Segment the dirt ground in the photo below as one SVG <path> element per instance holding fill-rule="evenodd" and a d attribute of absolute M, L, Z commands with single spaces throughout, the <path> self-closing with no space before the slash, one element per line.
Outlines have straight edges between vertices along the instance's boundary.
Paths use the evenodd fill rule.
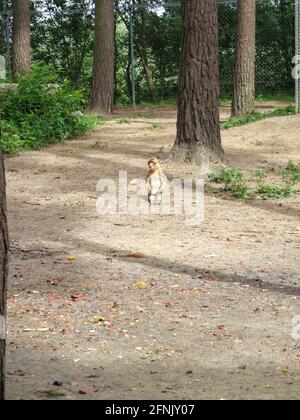
<path fill-rule="evenodd" d="M 300 395 L 300 342 L 292 339 L 292 318 L 300 314 L 299 250 L 300 246 L 300 197 L 274 201 L 238 200 L 211 185 L 207 187 L 205 199 L 205 222 L 199 226 L 186 226 L 183 216 L 134 216 L 128 215 L 102 216 L 96 213 L 96 183 L 101 177 L 117 179 L 119 170 L 128 170 L 130 178 L 144 177 L 147 158 L 156 155 L 165 160 L 175 137 L 176 111 L 168 108 L 139 112 L 119 111 L 112 122 L 99 127 L 87 136 L 39 151 L 24 153 L 6 161 L 7 170 L 11 256 L 9 296 L 8 357 L 7 375 L 9 399 L 172 399 L 297 399 Z M 246 172 L 262 168 L 272 174 L 271 178 L 276 180 L 289 159 L 300 164 L 300 117 L 292 116 L 271 119 L 222 132 L 227 163 Z M 197 169 L 166 162 L 164 169 L 169 178 L 197 176 Z M 129 115 L 133 118 L 129 121 L 116 121 Z M 222 110 L 222 119 L 228 115 L 228 110 Z"/>

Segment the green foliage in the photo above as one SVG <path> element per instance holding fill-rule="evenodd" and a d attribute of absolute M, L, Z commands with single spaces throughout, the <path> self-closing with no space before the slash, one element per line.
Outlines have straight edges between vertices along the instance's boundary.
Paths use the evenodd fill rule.
<path fill-rule="evenodd" d="M 164 129 L 166 128 L 166 124 L 162 124 L 156 123 L 157 124 L 152 124 L 151 129 L 157 130 L 158 129 Z"/>
<path fill-rule="evenodd" d="M 140 101 L 138 106 L 141 108 L 155 108 L 153 107 L 165 108 L 172 107 L 172 108 L 177 106 L 177 99 L 175 98 L 171 98 L 166 100 L 161 100 L 157 102 L 141 101 Z"/>
<path fill-rule="evenodd" d="M 56 80 L 52 73 L 48 70 L 38 65 L 34 66 L 29 76 L 20 78 L 18 89 L 9 91 L 1 95 L 1 108 L 2 130 L 1 145 L 3 152 L 10 155 L 20 150 L 37 149 L 48 144 L 58 142 L 84 133 L 96 124 L 96 119 L 83 116 L 78 111 L 85 109 L 85 101 L 81 92 L 72 90 L 67 82 L 60 85 L 56 84 Z"/>
<path fill-rule="evenodd" d="M 300 165 L 297 165 L 292 162 L 289 162 L 286 169 L 282 173 L 283 185 L 270 185 L 266 183 L 266 175 L 264 171 L 258 170 L 254 173 L 252 177 L 247 178 L 242 172 L 233 168 L 225 168 L 209 175 L 209 181 L 220 184 L 224 183 L 224 191 L 230 192 L 237 198 L 244 198 L 258 197 L 264 200 L 280 199 L 290 197 L 298 193 L 297 187 L 295 188 L 296 184 L 300 182 Z M 250 181 L 254 181 L 257 187 L 250 189 Z"/>
<path fill-rule="evenodd" d="M 117 119 L 117 124 L 121 124 L 119 125 L 126 124 L 131 124 L 131 120 L 127 118 L 123 118 L 118 120 Z"/>
<path fill-rule="evenodd" d="M 284 184 L 282 185 L 270 185 L 266 184 L 266 174 L 261 170 L 255 171 L 254 177 L 257 183 L 257 187 L 255 191 L 259 196 L 263 200 L 275 199 L 286 198 L 296 194 L 298 192 L 295 188 L 296 183 L 300 181 L 300 167 L 296 165 L 292 162 L 289 162 L 287 167 L 282 173 Z"/>
<path fill-rule="evenodd" d="M 300 165 L 297 165 L 295 164 L 291 161 L 289 161 L 289 162 L 286 169 L 283 172 L 283 177 L 288 185 L 294 185 L 299 182 L 300 182 Z"/>
<path fill-rule="evenodd" d="M 81 87 L 88 93 L 92 71 L 93 55 L 94 25 L 94 3 L 89 0 L 58 0 L 33 0 L 31 4 L 32 11 L 31 40 L 33 60 L 51 64 L 51 69 L 56 73 L 61 81 L 68 79 L 74 89 Z"/>
<path fill-rule="evenodd" d="M 66 394 L 65 393 L 51 390 L 46 390 L 44 391 L 39 391 L 38 394 L 39 394 L 45 398 L 53 399 L 62 398 L 66 396 Z"/>
<path fill-rule="evenodd" d="M 281 92 L 283 93 L 272 93 L 262 94 L 256 95 L 255 99 L 257 103 L 263 103 L 273 101 L 285 102 L 290 103 L 294 103 L 295 99 L 295 98 L 294 94 L 292 94 Z"/>
<path fill-rule="evenodd" d="M 290 197 L 296 193 L 296 190 L 292 187 L 288 185 L 280 186 L 282 185 L 260 185 L 256 190 L 256 192 L 262 200 L 278 199 Z"/>
<path fill-rule="evenodd" d="M 230 183 L 234 180 L 240 180 L 243 176 L 243 174 L 239 171 L 235 169 L 231 168 L 224 168 L 219 171 L 215 173 L 209 175 L 209 177 L 212 182 L 219 183 L 224 183 L 225 185 L 225 190 L 228 190 L 228 187 Z"/>
<path fill-rule="evenodd" d="M 227 120 L 221 124 L 221 128 L 226 129 L 242 126 L 247 124 L 257 122 L 269 118 L 281 116 L 286 116 L 295 114 L 295 107 L 291 105 L 284 108 L 279 108 L 271 111 L 263 112 L 258 112 L 252 113 L 242 117 L 232 117 Z"/>
<path fill-rule="evenodd" d="M 2 152 L 7 155 L 10 156 L 14 154 L 18 151 L 25 150 L 25 146 L 23 141 L 21 139 L 19 134 L 19 130 L 13 122 L 2 120 L 1 123 L 1 141 L 0 143 Z"/>
<path fill-rule="evenodd" d="M 251 192 L 248 187 L 247 180 L 246 176 L 241 172 L 235 169 L 231 168 L 225 168 L 215 173 L 208 176 L 211 181 L 217 183 L 224 183 L 224 189 L 225 191 L 233 193 L 234 196 L 238 198 L 248 198 L 251 196 Z"/>
<path fill-rule="evenodd" d="M 66 77 L 75 88 L 83 87 L 87 95 L 90 85 L 92 71 L 95 10 L 95 2 L 88 0 L 36 0 L 31 2 L 32 15 L 31 38 L 33 59 L 50 64 L 62 81 Z M 145 39 L 149 66 L 153 75 L 154 84 L 158 99 L 163 100 L 176 97 L 178 92 L 178 77 L 180 68 L 181 30 L 181 7 L 168 7 L 168 5 L 179 5 L 178 0 L 144 0 L 146 19 L 145 28 L 142 23 L 140 10 L 136 7 L 133 21 L 134 29 L 136 92 L 138 102 L 147 101 L 150 97 L 141 55 L 141 48 Z M 257 8 L 256 93 L 293 92 L 294 82 L 291 76 L 291 64 L 294 53 L 294 2 L 290 1 L 258 0 Z M 116 10 L 116 104 L 128 105 L 132 101 L 131 92 L 132 85 L 131 64 L 131 57 L 129 45 L 129 0 L 115 0 Z M 237 11 L 236 2 L 219 2 L 220 39 L 220 86 L 222 96 L 232 96 L 237 26 Z M 3 35 L 0 39 L 0 54 L 5 55 L 6 49 Z M 0 20 L 0 33 L 5 34 L 5 18 Z M 158 11 L 155 5 L 163 2 L 164 6 Z"/>

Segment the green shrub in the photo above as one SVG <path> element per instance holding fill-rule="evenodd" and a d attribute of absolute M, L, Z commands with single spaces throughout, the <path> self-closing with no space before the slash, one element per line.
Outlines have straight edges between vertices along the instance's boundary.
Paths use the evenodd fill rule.
<path fill-rule="evenodd" d="M 60 85 L 56 84 L 56 79 L 48 70 L 40 66 L 34 66 L 29 76 L 21 76 L 18 89 L 6 92 L 1 95 L 1 120 L 3 121 L 2 128 L 1 146 L 5 154 L 12 154 L 19 150 L 37 149 L 48 144 L 58 142 L 82 134 L 95 125 L 97 120 L 93 118 L 78 115 L 75 111 L 80 111 L 84 109 L 86 105 L 83 95 L 80 91 L 71 90 L 69 84 L 66 82 Z"/>
<path fill-rule="evenodd" d="M 220 184 L 224 183 L 224 191 L 230 192 L 237 198 L 249 198 L 257 196 L 261 199 L 266 200 L 278 199 L 290 197 L 298 193 L 298 191 L 295 186 L 300 180 L 300 166 L 293 163 L 294 162 L 289 162 L 287 168 L 282 172 L 283 184 L 281 185 L 270 185 L 266 184 L 266 175 L 264 171 L 258 170 L 248 179 L 241 171 L 231 168 L 224 168 L 221 170 L 209 175 L 209 181 Z M 250 189 L 249 184 L 250 181 L 255 181 L 257 186 L 253 189 Z"/>
<path fill-rule="evenodd" d="M 290 161 L 289 162 L 286 169 L 283 172 L 283 177 L 288 185 L 294 185 L 299 182 L 300 182 L 300 165 L 297 165 Z"/>
<path fill-rule="evenodd" d="M 210 181 L 217 183 L 224 183 L 224 191 L 232 192 L 235 197 L 240 198 L 248 198 L 251 196 L 251 192 L 248 186 L 248 181 L 245 175 L 241 172 L 233 168 L 223 168 L 223 169 L 213 174 L 209 175 Z"/>
<path fill-rule="evenodd" d="M 25 149 L 24 144 L 21 139 L 19 135 L 19 131 L 17 127 L 12 123 L 7 121 L 2 121 L 1 124 L 1 144 L 0 142 L 2 154 L 3 153 L 9 156 L 10 156 L 14 154 L 18 151 L 23 150 Z"/>
<path fill-rule="evenodd" d="M 260 198 L 264 200 L 268 200 L 286 198 L 293 196 L 296 192 L 293 188 L 287 185 L 283 186 L 279 185 L 271 186 L 273 185 L 261 185 L 256 191 Z"/>

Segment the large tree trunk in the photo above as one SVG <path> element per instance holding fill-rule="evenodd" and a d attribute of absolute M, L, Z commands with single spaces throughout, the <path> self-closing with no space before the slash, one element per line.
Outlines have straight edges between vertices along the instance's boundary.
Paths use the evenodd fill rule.
<path fill-rule="evenodd" d="M 232 111 L 232 115 L 239 117 L 254 112 L 255 108 L 255 63 L 256 41 L 256 0 L 238 0 L 238 28 L 236 54 L 236 62 L 233 99 Z"/>
<path fill-rule="evenodd" d="M 13 75 L 16 80 L 19 74 L 25 74 L 29 72 L 30 68 L 31 59 L 30 42 L 30 0 L 13 0 L 13 68 Z"/>
<path fill-rule="evenodd" d="M 96 13 L 95 34 L 94 63 L 92 87 L 89 107 L 90 111 L 100 114 L 109 114 L 113 112 L 114 96 L 114 80 L 115 58 L 115 51 L 114 0 L 96 0 Z"/>
<path fill-rule="evenodd" d="M 8 275 L 8 235 L 7 230 L 6 207 L 6 195 L 5 191 L 6 187 L 5 183 L 4 162 L 0 150 L 0 400 L 4 400 L 5 396 L 5 329 L 6 307 L 7 273 Z"/>
<path fill-rule="evenodd" d="M 219 71 L 218 48 L 218 0 L 186 0 L 182 2 L 183 18 L 182 60 L 179 90 L 178 111 L 177 136 L 172 152 L 175 159 L 205 165 L 211 160 L 219 160 L 224 154 L 221 144 L 219 113 Z"/>

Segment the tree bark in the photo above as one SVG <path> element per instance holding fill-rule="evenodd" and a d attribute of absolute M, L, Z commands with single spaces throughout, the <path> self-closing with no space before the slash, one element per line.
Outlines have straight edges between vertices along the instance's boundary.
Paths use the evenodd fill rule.
<path fill-rule="evenodd" d="M 6 207 L 6 188 L 4 166 L 3 158 L 0 150 L 0 318 L 1 316 L 0 323 L 0 400 L 4 400 L 5 396 L 5 343 L 6 345 L 5 338 L 4 323 L 6 316 L 6 302 L 8 267 L 8 249 L 9 245 L 7 228 Z"/>
<path fill-rule="evenodd" d="M 114 86 L 115 54 L 114 5 L 114 0 L 96 0 L 96 12 L 95 35 L 94 60 L 93 76 L 89 110 L 99 114 L 110 114 L 113 112 L 114 96 Z"/>
<path fill-rule="evenodd" d="M 13 76 L 16 81 L 19 74 L 27 74 L 30 69 L 31 60 L 30 41 L 30 0 L 13 0 L 13 30 L 12 34 L 13 50 Z"/>
<path fill-rule="evenodd" d="M 179 86 L 177 138 L 171 154 L 178 160 L 194 163 L 201 165 L 206 165 L 212 160 L 219 160 L 224 154 L 221 143 L 219 112 L 219 87 L 218 8 L 217 0 L 186 0 L 182 2 L 183 22 L 182 57 L 181 70 Z"/>
<path fill-rule="evenodd" d="M 252 113 L 255 111 L 255 63 L 256 41 L 256 0 L 238 0 L 238 27 L 236 53 L 236 63 L 234 83 L 234 89 L 232 109 L 232 115 L 238 117 Z"/>

